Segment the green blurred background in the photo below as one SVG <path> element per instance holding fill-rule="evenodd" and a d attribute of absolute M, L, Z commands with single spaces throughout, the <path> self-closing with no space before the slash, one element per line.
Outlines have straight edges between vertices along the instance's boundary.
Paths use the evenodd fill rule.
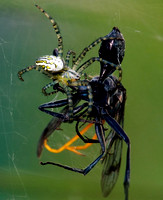
<path fill-rule="evenodd" d="M 100 188 L 100 182 L 102 166 L 100 163 L 85 177 L 79 174 L 74 173 L 52 166 L 46 166 L 44 167 L 39 164 L 40 160 L 36 156 L 36 149 L 38 140 L 42 131 L 50 120 L 52 118 L 36 109 L 41 104 L 51 100 L 51 97 L 44 97 L 41 93 L 41 88 L 49 82 L 48 78 L 41 74 L 35 71 L 30 72 L 24 75 L 24 83 L 17 79 L 17 73 L 18 71 L 34 63 L 35 59 L 42 55 L 51 54 L 57 44 L 57 40 L 51 25 L 49 21 L 35 8 L 34 4 L 37 3 L 56 19 L 60 27 L 64 41 L 64 53 L 69 49 L 72 49 L 79 54 L 83 48 L 100 36 L 103 36 L 110 32 L 113 26 L 118 26 L 126 40 L 126 54 L 122 64 L 123 70 L 123 83 L 127 90 L 127 99 L 125 117 L 125 130 L 130 138 L 131 142 L 131 172 L 130 199 L 149 200 L 163 200 L 163 160 L 162 156 L 163 150 L 163 135 L 162 120 L 163 108 L 162 104 L 163 100 L 163 70 L 161 67 L 163 60 L 162 52 L 163 40 L 163 4 L 162 0 L 122 0 L 41 0 L 35 2 L 31 0 L 26 1 L 20 0 L 0 0 L 0 76 L 1 87 L 0 100 L 0 199 L 57 199 L 72 200 L 103 199 Z M 95 149 L 91 148 L 87 150 L 88 157 L 80 157 L 70 152 L 66 152 L 56 155 L 44 151 L 41 160 L 51 160 L 74 166 L 83 167 L 93 160 L 97 154 L 94 154 Z M 125 166 L 125 160 L 126 146 L 124 143 L 122 164 L 118 181 L 110 196 L 106 199 L 115 200 L 124 199 L 123 182 Z M 64 130 L 61 134 L 57 134 L 58 138 L 53 137 L 62 143 L 63 138 L 70 136 L 69 133 L 75 134 L 73 126 L 64 125 Z M 95 64 L 90 67 L 88 71 L 91 75 L 92 70 L 99 74 L 99 65 Z M 87 54 L 87 59 L 97 54 L 99 46 Z"/>

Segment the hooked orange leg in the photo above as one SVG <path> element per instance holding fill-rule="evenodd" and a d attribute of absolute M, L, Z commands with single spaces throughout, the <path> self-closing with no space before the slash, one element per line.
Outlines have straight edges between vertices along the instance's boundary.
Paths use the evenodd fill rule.
<path fill-rule="evenodd" d="M 92 145 L 92 143 L 88 143 L 84 145 L 80 146 L 73 146 L 71 147 L 70 145 L 75 142 L 75 141 L 79 139 L 79 136 L 77 135 L 75 136 L 65 144 L 61 147 L 58 149 L 54 149 L 50 147 L 47 143 L 47 139 L 44 140 L 44 145 L 47 150 L 53 153 L 59 153 L 66 149 L 75 153 L 79 155 L 85 155 L 83 154 L 76 150 L 78 150 L 85 149 Z M 93 123 L 89 123 L 85 128 L 80 131 L 81 136 L 82 135 L 93 126 Z M 92 139 L 96 139 L 97 138 L 96 134 L 95 134 Z"/>
<path fill-rule="evenodd" d="M 79 146 L 71 146 L 68 148 L 79 150 L 85 149 L 92 145 L 94 143 L 86 143 L 85 145 Z M 97 140 L 97 137 L 95 133 L 94 136 L 91 138 L 95 140 L 96 138 Z"/>

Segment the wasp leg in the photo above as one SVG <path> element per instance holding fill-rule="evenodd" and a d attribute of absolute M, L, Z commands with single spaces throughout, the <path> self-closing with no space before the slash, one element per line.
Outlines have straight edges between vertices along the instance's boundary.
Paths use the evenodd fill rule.
<path fill-rule="evenodd" d="M 85 145 L 77 146 L 72 146 L 68 147 L 71 149 L 80 150 L 86 149 L 92 145 L 94 143 L 86 143 Z M 92 136 L 92 140 L 93 140 L 97 139 L 97 135 L 95 133 L 93 137 Z"/>
<path fill-rule="evenodd" d="M 37 151 L 37 156 L 40 157 L 44 146 L 44 142 L 54 131 L 58 129 L 63 121 L 62 119 L 55 117 L 54 116 L 43 131 L 40 138 L 38 142 Z M 64 113 L 68 112 L 67 111 L 66 107 L 60 112 Z"/>
<path fill-rule="evenodd" d="M 65 117 L 65 114 L 58 113 L 48 110 L 45 109 L 48 108 L 52 108 L 61 107 L 67 105 L 68 103 L 67 99 L 63 99 L 65 100 L 61 100 L 54 102 L 50 102 L 39 106 L 39 109 L 44 112 L 53 116 L 53 117 L 57 117 L 63 119 L 64 121 Z"/>
<path fill-rule="evenodd" d="M 84 138 L 79 130 L 78 125 L 79 127 L 79 120 L 76 124 L 76 132 L 77 134 L 84 143 L 99 143 L 99 141 L 94 139 L 86 138 Z M 93 125 L 92 123 L 91 127 Z"/>
<path fill-rule="evenodd" d="M 75 137 L 73 138 L 64 145 L 58 149 L 51 148 L 47 143 L 47 140 L 44 140 L 44 147 L 50 152 L 55 153 L 59 153 L 65 150 L 68 150 L 73 152 L 79 155 L 83 155 L 83 154 L 72 148 L 73 149 L 69 148 L 69 144 L 70 146 L 74 141 L 75 143 L 75 139 L 76 140 L 80 137 Z"/>
<path fill-rule="evenodd" d="M 59 113 L 49 110 L 45 110 L 48 108 L 55 108 L 65 106 L 68 104 L 68 100 L 66 99 L 62 99 L 64 100 L 61 100 L 53 102 L 46 103 L 39 106 L 38 108 L 42 111 L 48 114 L 53 116 L 54 117 L 60 118 L 64 121 L 68 121 L 67 113 L 61 114 L 63 113 Z M 87 104 L 88 103 L 86 103 L 82 105 L 75 108 L 74 107 L 74 112 L 75 114 L 81 111 Z M 75 120 L 84 121 L 86 120 L 78 119 L 78 117 L 76 118 L 73 119 Z"/>
<path fill-rule="evenodd" d="M 98 139 L 101 146 L 101 152 L 100 156 L 99 156 L 89 165 L 84 169 L 72 168 L 73 167 L 63 165 L 58 163 L 50 162 L 44 162 L 46 163 L 42 162 L 39 164 L 44 165 L 45 165 L 49 164 L 57 166 L 68 170 L 83 174 L 84 175 L 85 175 L 91 171 L 91 170 L 100 160 L 103 156 L 105 152 L 105 145 L 104 130 L 103 125 L 98 123 L 95 123 L 95 129 L 97 136 Z M 99 122 L 100 121 L 99 117 L 98 117 L 95 119 Z"/>
<path fill-rule="evenodd" d="M 103 118 L 107 121 L 106 122 L 112 127 L 110 128 L 113 128 L 120 138 L 121 138 L 126 142 L 127 146 L 127 153 L 126 166 L 124 182 L 124 186 L 125 196 L 126 200 L 128 199 L 128 192 L 130 177 L 130 141 L 128 137 L 124 131 L 116 121 L 117 120 L 114 120 L 103 108 L 102 113 Z"/>
<path fill-rule="evenodd" d="M 68 104 L 68 100 L 66 99 L 62 99 L 64 100 L 59 100 L 54 102 L 50 102 L 40 105 L 38 108 L 42 111 L 48 114 L 53 116 L 54 117 L 61 118 L 63 122 L 69 121 L 68 111 L 70 110 L 67 110 L 67 112 L 63 114 L 62 113 L 58 113 L 50 110 L 46 110 L 46 109 L 51 108 L 55 108 L 65 106 L 69 105 Z M 73 120 L 78 121 L 84 122 L 88 122 L 91 123 L 95 121 L 87 120 L 80 118 L 80 114 L 78 117 L 77 113 L 78 113 L 82 110 L 87 106 L 88 106 L 88 103 L 84 103 L 81 105 L 73 108 Z M 73 99 L 73 104 L 76 101 L 74 97 Z M 85 112 L 88 110 L 83 111 Z"/>

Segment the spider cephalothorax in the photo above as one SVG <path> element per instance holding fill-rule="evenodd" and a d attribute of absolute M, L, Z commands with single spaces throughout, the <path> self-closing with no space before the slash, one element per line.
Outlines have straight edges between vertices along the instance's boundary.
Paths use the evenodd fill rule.
<path fill-rule="evenodd" d="M 82 72 L 90 65 L 94 62 L 97 61 L 106 65 L 108 65 L 115 69 L 119 70 L 119 80 L 121 80 L 121 70 L 120 63 L 116 64 L 112 63 L 108 61 L 98 57 L 94 57 L 88 60 L 81 65 L 80 64 L 82 60 L 85 56 L 87 52 L 91 50 L 91 49 L 102 41 L 109 39 L 115 40 L 117 35 L 109 34 L 99 38 L 93 42 L 81 52 L 81 53 L 76 59 L 76 54 L 71 49 L 67 53 L 65 61 L 63 55 L 63 42 L 62 37 L 60 33 L 59 27 L 53 18 L 40 7 L 41 6 L 36 5 L 37 8 L 50 20 L 52 24 L 58 40 L 58 47 L 53 50 L 53 55 L 49 55 L 43 56 L 37 59 L 35 65 L 26 68 L 18 72 L 19 79 L 23 81 L 22 74 L 29 71 L 33 69 L 40 71 L 54 81 L 42 87 L 42 92 L 47 96 L 55 93 L 59 91 L 67 94 L 69 105 L 69 119 L 72 120 L 73 118 L 73 104 L 72 99 L 71 90 L 78 90 L 81 85 L 86 86 L 87 88 L 89 98 L 88 105 L 88 114 L 92 109 L 92 92 L 88 80 L 86 80 L 85 76 L 82 76 Z M 53 87 L 53 91 L 48 93 L 46 91 L 49 87 Z M 72 68 L 70 68 L 69 64 L 71 55 L 72 57 Z"/>

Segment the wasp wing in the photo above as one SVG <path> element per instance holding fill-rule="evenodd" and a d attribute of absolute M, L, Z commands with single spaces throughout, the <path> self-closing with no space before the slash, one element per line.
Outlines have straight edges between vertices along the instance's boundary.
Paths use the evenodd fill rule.
<path fill-rule="evenodd" d="M 60 118 L 56 117 L 53 117 L 46 127 L 45 128 L 42 133 L 38 143 L 37 150 L 37 156 L 40 157 L 44 146 L 44 141 L 56 130 L 60 128 L 60 126 L 64 120 Z M 77 95 L 75 92 L 73 95 L 72 93 L 73 105 L 74 106 L 76 106 L 79 102 L 80 101 L 77 97 Z M 69 106 L 68 105 L 66 106 L 62 109 L 60 113 L 66 116 L 68 114 L 69 110 Z"/>
<path fill-rule="evenodd" d="M 109 135 L 109 137 L 106 144 L 108 144 L 108 145 L 105 156 L 102 162 L 103 162 L 103 168 L 102 173 L 101 184 L 102 192 L 104 197 L 108 196 L 111 191 L 113 188 L 117 180 L 119 172 L 121 161 L 122 143 L 122 139 L 118 138 L 114 131 L 111 131 Z"/>
<path fill-rule="evenodd" d="M 104 197 L 108 196 L 113 188 L 117 180 L 119 173 L 120 166 L 121 162 L 122 146 L 123 141 L 113 129 L 111 129 L 106 139 L 106 152 L 102 162 L 103 162 L 103 166 L 101 182 L 101 186 L 102 192 Z M 112 96 L 113 102 L 112 106 L 114 107 L 114 118 L 121 126 L 123 129 L 124 121 L 124 113 L 126 98 L 126 91 L 124 87 L 120 84 L 121 85 L 117 85 L 117 89 L 114 95 Z"/>
<path fill-rule="evenodd" d="M 55 130 L 59 129 L 60 126 L 63 121 L 63 119 L 55 117 L 54 116 L 45 128 L 42 133 L 40 138 L 38 142 L 37 151 L 37 156 L 40 157 L 44 146 L 44 142 Z M 68 108 L 66 105 L 66 107 L 62 109 L 61 113 L 66 114 L 68 113 Z"/>

